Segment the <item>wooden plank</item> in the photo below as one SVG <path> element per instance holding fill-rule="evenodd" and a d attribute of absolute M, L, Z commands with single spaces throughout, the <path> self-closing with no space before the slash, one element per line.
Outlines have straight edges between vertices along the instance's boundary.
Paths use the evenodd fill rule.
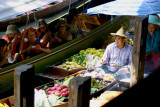
<path fill-rule="evenodd" d="M 89 107 L 90 95 L 91 82 L 91 78 L 89 77 L 79 77 L 79 76 L 74 78 L 70 81 L 70 85 L 69 89 L 70 87 L 69 102 L 68 107 Z"/>
<path fill-rule="evenodd" d="M 133 49 L 132 61 L 131 72 L 131 76 L 130 87 L 131 87 L 141 80 L 143 79 L 144 70 L 145 58 L 146 41 L 147 32 L 148 20 L 144 17 L 136 17 L 135 26 L 134 40 Z"/>
<path fill-rule="evenodd" d="M 15 68 L 14 77 L 14 106 L 17 107 L 34 107 L 34 69 L 32 65 L 22 65 L 20 66 L 19 66 Z"/>

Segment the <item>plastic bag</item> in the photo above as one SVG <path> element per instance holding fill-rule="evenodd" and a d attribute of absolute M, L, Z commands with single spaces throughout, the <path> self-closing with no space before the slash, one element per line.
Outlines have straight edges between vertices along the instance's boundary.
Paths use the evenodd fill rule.
<path fill-rule="evenodd" d="M 35 90 L 35 94 L 34 105 L 37 107 L 51 107 L 48 100 L 44 90 L 41 90 L 40 88 L 39 92 L 36 88 Z"/>
<path fill-rule="evenodd" d="M 87 54 L 86 59 L 86 68 L 88 68 L 90 64 L 93 59 L 93 55 L 89 54 Z"/>

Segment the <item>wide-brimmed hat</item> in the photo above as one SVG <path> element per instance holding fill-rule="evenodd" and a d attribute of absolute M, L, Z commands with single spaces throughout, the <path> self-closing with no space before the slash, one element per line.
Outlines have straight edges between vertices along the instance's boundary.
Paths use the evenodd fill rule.
<path fill-rule="evenodd" d="M 157 24 L 155 25 L 160 25 L 160 17 L 156 15 L 149 15 L 148 22 L 148 23 Z"/>
<path fill-rule="evenodd" d="M 43 19 L 39 19 L 37 23 L 39 29 L 41 27 L 47 26 L 47 24 L 45 20 Z"/>
<path fill-rule="evenodd" d="M 37 37 L 40 37 L 41 33 L 37 29 L 34 29 L 34 28 L 29 28 L 25 30 L 25 32 L 23 30 L 22 35 L 24 35 L 25 38 L 27 38 L 27 35 L 29 31 L 33 31 L 36 32 L 36 39 Z M 24 34 L 25 33 L 25 34 Z"/>
<path fill-rule="evenodd" d="M 115 33 L 110 33 L 111 35 L 116 36 L 116 35 L 119 36 L 126 38 L 130 38 L 129 37 L 125 35 L 124 29 L 123 26 Z"/>
<path fill-rule="evenodd" d="M 67 22 L 66 18 L 62 18 L 60 19 L 58 25 L 57 23 L 55 27 L 58 31 L 60 25 L 63 24 L 67 26 L 67 30 L 71 29 L 70 28 L 70 26 Z"/>
<path fill-rule="evenodd" d="M 11 24 L 13 25 L 9 25 L 8 24 L 7 29 L 5 33 L 6 35 L 12 33 L 20 33 L 20 32 L 17 27 L 18 26 Z"/>

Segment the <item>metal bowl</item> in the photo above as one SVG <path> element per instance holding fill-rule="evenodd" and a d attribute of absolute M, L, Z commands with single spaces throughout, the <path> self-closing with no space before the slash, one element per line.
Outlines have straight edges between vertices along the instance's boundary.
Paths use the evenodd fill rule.
<path fill-rule="evenodd" d="M 129 88 L 130 84 L 130 73 L 126 73 L 126 74 L 117 75 L 114 77 L 122 88 L 123 87 Z M 145 79 L 148 75 L 149 76 L 150 73 L 144 73 L 144 77 Z"/>

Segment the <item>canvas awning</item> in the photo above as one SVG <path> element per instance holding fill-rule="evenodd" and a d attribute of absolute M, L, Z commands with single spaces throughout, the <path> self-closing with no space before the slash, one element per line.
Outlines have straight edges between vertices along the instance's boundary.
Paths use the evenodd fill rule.
<path fill-rule="evenodd" d="M 94 7 L 87 10 L 87 13 L 90 14 L 99 14 L 116 15 L 132 15 L 134 16 L 139 15 L 143 15 L 156 14 L 160 13 L 160 0 L 116 0 L 111 2 L 110 2 Z"/>
<path fill-rule="evenodd" d="M 19 14 L 21 14 L 34 9 L 41 7 L 41 6 L 46 5 L 53 2 L 58 1 L 60 0 L 1 0 L 0 3 L 0 21 L 10 18 L 12 18 Z"/>

